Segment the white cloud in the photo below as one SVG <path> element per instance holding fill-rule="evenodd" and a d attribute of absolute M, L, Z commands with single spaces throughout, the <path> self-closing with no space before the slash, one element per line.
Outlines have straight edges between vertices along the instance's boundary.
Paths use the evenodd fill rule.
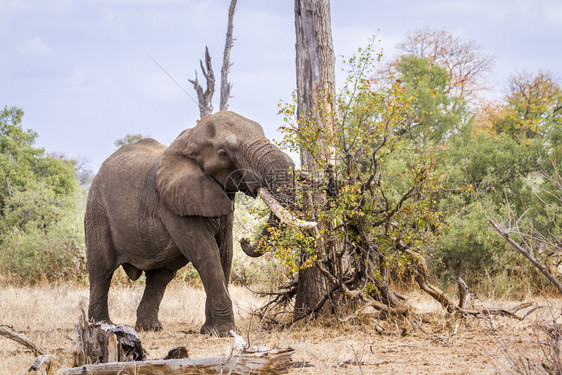
<path fill-rule="evenodd" d="M 53 50 L 49 43 L 40 36 L 34 36 L 32 37 L 25 38 L 20 49 L 20 50 L 24 55 L 32 57 L 49 57 L 53 55 Z"/>

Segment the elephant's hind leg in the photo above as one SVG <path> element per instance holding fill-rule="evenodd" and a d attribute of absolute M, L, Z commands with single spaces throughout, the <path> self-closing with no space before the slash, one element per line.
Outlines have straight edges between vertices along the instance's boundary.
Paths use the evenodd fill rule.
<path fill-rule="evenodd" d="M 145 271 L 146 279 L 146 286 L 140 303 L 137 310 L 137 317 L 136 328 L 140 330 L 161 330 L 163 327 L 158 318 L 159 307 L 167 285 L 174 277 L 176 272 L 172 270 L 164 268 L 153 270 Z"/>
<path fill-rule="evenodd" d="M 92 278 L 92 272 L 90 272 L 90 280 L 94 279 L 94 281 L 90 281 L 90 299 L 88 315 L 90 320 L 93 320 L 97 322 L 102 322 L 111 323 L 108 311 L 108 293 L 113 273 L 113 271 L 102 274 L 97 274 Z"/>
<path fill-rule="evenodd" d="M 90 286 L 90 295 L 88 317 L 94 321 L 111 323 L 108 311 L 108 293 L 115 268 L 113 261 L 113 256 L 114 252 L 108 223 L 101 222 L 99 225 L 86 225 L 86 236 L 87 258 Z M 92 222 L 87 215 L 87 222 Z"/>

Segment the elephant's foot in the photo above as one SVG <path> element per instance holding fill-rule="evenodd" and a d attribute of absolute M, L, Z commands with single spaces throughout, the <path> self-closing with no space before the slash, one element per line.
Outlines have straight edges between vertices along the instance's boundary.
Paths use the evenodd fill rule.
<path fill-rule="evenodd" d="M 137 330 L 142 331 L 159 331 L 163 329 L 163 326 L 161 322 L 157 319 L 142 319 L 138 318 L 135 326 Z"/>
<path fill-rule="evenodd" d="M 215 335 L 221 337 L 225 337 L 229 336 L 229 332 L 236 329 L 234 323 L 222 324 L 211 324 L 205 323 L 201 328 L 200 332 L 203 334 Z"/>
<path fill-rule="evenodd" d="M 93 315 L 94 316 L 89 316 L 89 320 L 94 322 L 99 323 L 111 325 L 115 325 L 114 324 L 111 320 L 108 315 L 97 316 Z"/>

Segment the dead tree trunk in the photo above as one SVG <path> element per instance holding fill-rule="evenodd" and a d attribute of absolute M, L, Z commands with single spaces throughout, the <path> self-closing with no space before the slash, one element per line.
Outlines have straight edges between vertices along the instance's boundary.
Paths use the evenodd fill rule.
<path fill-rule="evenodd" d="M 297 92 L 298 103 L 297 110 L 297 117 L 301 124 L 311 123 L 318 127 L 325 127 L 332 130 L 332 106 L 334 93 L 333 86 L 335 79 L 335 59 L 331 31 L 330 6 L 329 0 L 295 0 L 296 60 Z M 321 309 L 320 303 L 325 303 L 325 298 L 329 291 L 329 281 L 316 266 L 299 270 L 298 283 L 295 304 L 295 319 L 312 311 L 319 313 L 327 309 Z M 313 157 L 320 157 L 305 150 L 301 150 L 301 167 L 305 172 L 310 173 L 319 168 L 318 163 Z M 310 191 L 311 208 L 316 207 L 320 210 L 326 203 L 323 191 Z M 318 244 L 319 258 L 325 258 L 330 252 L 330 239 L 322 238 Z M 325 166 L 333 164 L 331 152 L 323 150 L 321 165 Z M 327 223 L 319 223 L 320 231 L 330 232 Z"/>
<path fill-rule="evenodd" d="M 205 66 L 200 60 L 200 67 L 206 80 L 206 90 L 204 91 L 197 77 L 197 72 L 194 80 L 189 80 L 193 85 L 198 97 L 198 103 L 201 118 L 213 112 L 212 98 L 215 90 L 215 77 L 211 62 L 211 58 L 207 47 L 205 47 Z M 223 55 L 223 62 L 221 70 L 220 107 L 220 110 L 227 110 L 232 86 L 228 81 L 228 75 L 231 64 L 230 61 L 230 52 L 233 45 L 233 19 L 237 0 L 231 0 L 228 16 L 228 20 L 225 47 Z"/>
<path fill-rule="evenodd" d="M 221 72 L 221 80 L 220 103 L 220 110 L 228 110 L 228 101 L 230 97 L 230 93 L 232 86 L 228 81 L 228 75 L 231 64 L 230 61 L 230 53 L 233 43 L 233 19 L 237 0 L 232 0 L 229 9 L 227 30 L 225 46 L 223 57 L 223 62 Z"/>
<path fill-rule="evenodd" d="M 42 354 L 37 358 L 29 371 L 51 375 L 92 374 L 108 375 L 127 374 L 135 375 L 146 374 L 161 374 L 165 375 L 182 374 L 273 374 L 286 373 L 293 365 L 291 357 L 295 350 L 289 347 L 268 349 L 261 347 L 249 346 L 242 337 L 231 331 L 234 340 L 230 356 L 203 358 L 188 358 L 188 350 L 184 347 L 178 347 L 171 349 L 165 359 L 147 360 L 140 341 L 134 329 L 120 325 L 105 324 L 87 321 L 85 314 L 82 310 L 76 329 L 75 347 L 73 351 L 74 368 L 62 368 L 52 355 L 44 355 L 33 343 L 19 335 L 9 332 L 5 335 L 27 346 Z"/>

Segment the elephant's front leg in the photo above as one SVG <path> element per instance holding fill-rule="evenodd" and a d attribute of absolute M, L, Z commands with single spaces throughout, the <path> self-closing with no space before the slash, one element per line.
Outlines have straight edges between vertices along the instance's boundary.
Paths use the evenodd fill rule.
<path fill-rule="evenodd" d="M 185 258 L 192 262 L 201 277 L 207 297 L 206 302 L 206 321 L 200 331 L 204 333 L 215 333 L 222 336 L 228 335 L 229 331 L 235 328 L 232 304 L 227 288 L 227 279 L 225 275 L 225 271 L 230 271 L 229 267 L 225 270 L 221 258 L 221 252 L 217 243 L 217 236 L 223 228 L 219 219 L 193 216 L 185 217 L 179 217 L 166 210 L 161 210 L 161 217 L 172 239 Z"/>
<path fill-rule="evenodd" d="M 227 336 L 230 330 L 235 329 L 234 317 L 231 300 L 227 288 L 227 279 L 222 265 L 218 247 L 213 241 L 209 249 L 202 250 L 204 255 L 195 257 L 192 261 L 202 280 L 206 294 L 206 303 L 205 308 L 206 320 L 201 329 L 201 333 L 217 334 L 220 336 Z"/>

